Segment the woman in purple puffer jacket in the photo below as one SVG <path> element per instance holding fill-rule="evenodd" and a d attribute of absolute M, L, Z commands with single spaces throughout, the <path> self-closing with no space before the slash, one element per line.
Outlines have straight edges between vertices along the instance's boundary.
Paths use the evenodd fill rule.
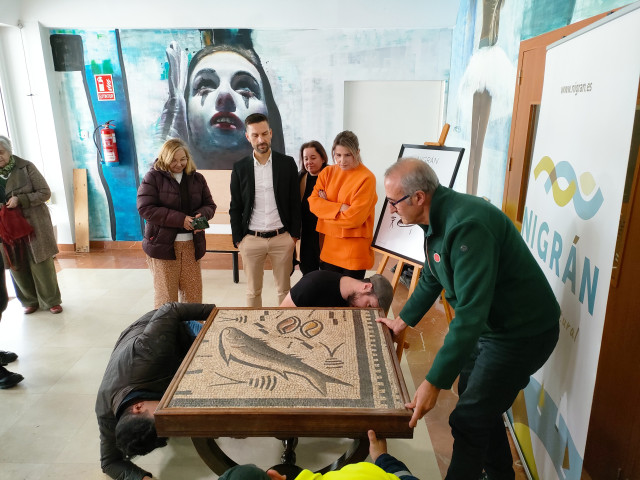
<path fill-rule="evenodd" d="M 147 256 L 147 261 L 153 277 L 154 291 L 154 309 L 167 302 L 176 301 L 195 303 L 202 303 L 202 280 L 200 262 L 206 251 L 206 243 L 204 230 L 194 229 L 192 223 L 198 216 L 210 220 L 214 215 L 216 207 L 205 179 L 197 170 L 186 145 L 181 139 L 169 139 L 162 147 L 154 163 L 143 179 L 137 193 L 137 207 L 140 214 L 146 221 L 144 237 L 142 247 Z"/>

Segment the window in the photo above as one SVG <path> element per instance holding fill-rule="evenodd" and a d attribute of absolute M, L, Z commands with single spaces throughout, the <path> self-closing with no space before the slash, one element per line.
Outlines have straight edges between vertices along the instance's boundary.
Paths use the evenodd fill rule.
<path fill-rule="evenodd" d="M 7 118 L 6 114 L 4 101 L 2 93 L 2 89 L 0 85 L 0 135 L 9 136 L 8 129 Z"/>

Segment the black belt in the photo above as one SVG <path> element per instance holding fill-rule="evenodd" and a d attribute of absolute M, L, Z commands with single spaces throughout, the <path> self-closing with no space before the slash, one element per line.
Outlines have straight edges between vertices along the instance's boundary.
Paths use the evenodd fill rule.
<path fill-rule="evenodd" d="M 250 230 L 247 230 L 247 234 L 250 235 L 268 239 L 284 233 L 286 232 L 286 228 L 282 227 L 281 229 L 264 232 L 258 232 Z"/>

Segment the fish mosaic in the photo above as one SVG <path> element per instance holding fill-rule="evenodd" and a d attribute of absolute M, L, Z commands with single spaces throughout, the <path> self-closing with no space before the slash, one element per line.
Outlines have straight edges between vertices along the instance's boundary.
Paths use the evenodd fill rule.
<path fill-rule="evenodd" d="M 328 310 L 278 310 L 222 309 L 217 311 L 213 322 L 206 325 L 204 335 L 170 402 L 170 406 L 181 407 L 306 406 L 310 407 L 403 408 L 399 386 L 393 371 L 392 350 L 386 345 L 381 324 L 376 323 L 377 311 L 360 309 Z"/>

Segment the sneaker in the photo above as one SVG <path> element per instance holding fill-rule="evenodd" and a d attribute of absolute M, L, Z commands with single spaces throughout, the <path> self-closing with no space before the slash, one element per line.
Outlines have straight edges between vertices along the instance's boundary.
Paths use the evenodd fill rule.
<path fill-rule="evenodd" d="M 48 310 L 53 314 L 58 314 L 62 312 L 63 310 L 62 306 L 60 305 L 56 305 L 52 307 Z"/>
<path fill-rule="evenodd" d="M 18 357 L 18 355 L 12 352 L 6 351 L 0 351 L 0 366 L 4 366 L 8 364 L 9 363 L 14 362 Z"/>
<path fill-rule="evenodd" d="M 0 367 L 0 389 L 5 389 L 13 387 L 22 381 L 24 378 L 22 375 L 8 371 L 4 367 Z"/>
<path fill-rule="evenodd" d="M 38 310 L 38 306 L 28 306 L 24 308 L 24 314 L 28 315 L 33 313 Z"/>

